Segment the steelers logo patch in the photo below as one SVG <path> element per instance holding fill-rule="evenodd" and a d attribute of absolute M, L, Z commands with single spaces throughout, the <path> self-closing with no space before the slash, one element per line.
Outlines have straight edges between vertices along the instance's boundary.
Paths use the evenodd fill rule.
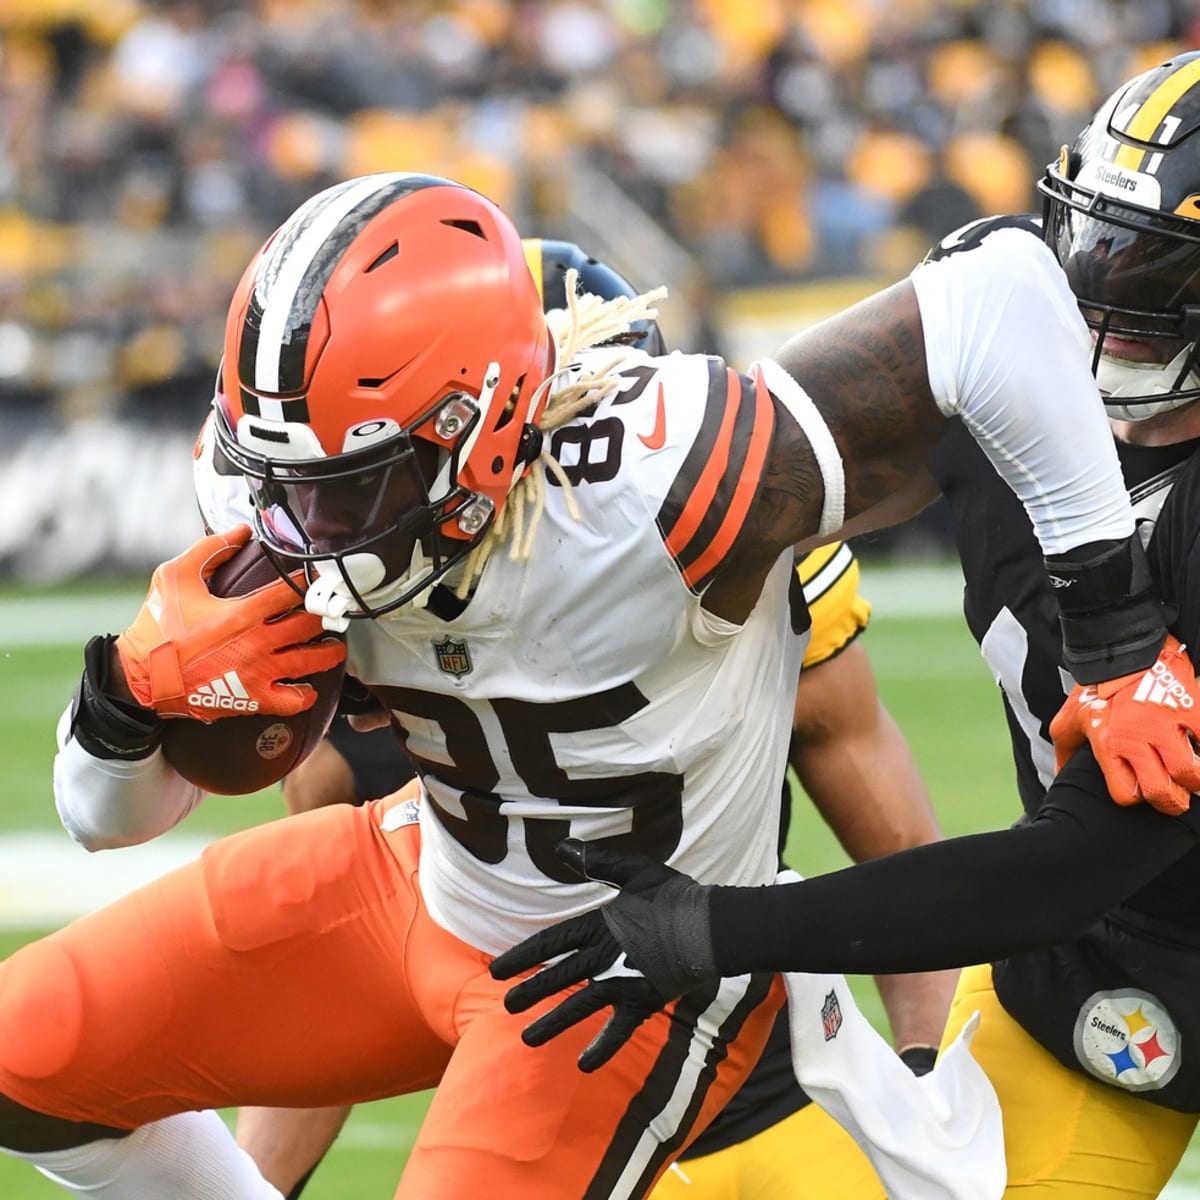
<path fill-rule="evenodd" d="M 1135 988 L 1096 992 L 1082 1006 L 1075 1025 L 1074 1046 L 1078 1060 L 1087 1071 L 1107 1083 L 1135 1092 L 1162 1088 L 1173 1078 L 1181 1062 L 1181 1036 L 1171 1016 L 1154 996 Z"/>

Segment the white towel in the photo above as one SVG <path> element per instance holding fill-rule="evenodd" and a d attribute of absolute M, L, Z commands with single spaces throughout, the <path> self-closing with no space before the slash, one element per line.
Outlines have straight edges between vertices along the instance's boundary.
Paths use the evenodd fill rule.
<path fill-rule="evenodd" d="M 917 1078 L 858 1010 L 843 975 L 786 974 L 785 979 L 789 1004 L 793 1066 L 797 1079 L 806 1092 L 854 1138 L 877 1170 L 890 1200 L 997 1200 L 1005 1191 L 1007 1174 L 1000 1107 L 993 1086 L 968 1049 L 981 1017 L 976 1011 L 951 1045 L 939 1055 L 933 1071 Z"/>

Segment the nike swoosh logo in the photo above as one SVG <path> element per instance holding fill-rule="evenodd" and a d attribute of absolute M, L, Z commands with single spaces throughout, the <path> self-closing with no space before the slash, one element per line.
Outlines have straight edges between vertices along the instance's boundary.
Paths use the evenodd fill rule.
<path fill-rule="evenodd" d="M 658 395 L 655 422 L 653 429 L 649 435 L 643 434 L 638 434 L 639 439 L 645 447 L 651 450 L 658 450 L 665 444 L 666 430 L 665 399 L 663 383 L 658 384 Z"/>

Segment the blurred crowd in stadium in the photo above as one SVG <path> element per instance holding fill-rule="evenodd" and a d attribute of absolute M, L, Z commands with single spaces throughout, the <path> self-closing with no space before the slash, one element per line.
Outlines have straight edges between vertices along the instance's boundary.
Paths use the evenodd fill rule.
<path fill-rule="evenodd" d="M 643 227 L 694 269 L 687 286 L 701 309 L 717 289 L 865 273 L 900 276 L 934 238 L 976 215 L 1029 209 L 1038 171 L 1117 81 L 1200 40 L 1200 16 L 1190 0 L 444 0 L 3 0 L 0 9 L 0 398 L 4 411 L 115 412 L 168 417 L 183 395 L 181 419 L 192 424 L 212 382 L 224 309 L 241 266 L 266 233 L 306 195 L 343 176 L 379 170 L 418 169 L 456 176 L 500 201 L 531 233 L 573 237 L 621 265 L 623 231 Z M 600 215 L 582 232 L 572 219 L 591 207 Z"/>

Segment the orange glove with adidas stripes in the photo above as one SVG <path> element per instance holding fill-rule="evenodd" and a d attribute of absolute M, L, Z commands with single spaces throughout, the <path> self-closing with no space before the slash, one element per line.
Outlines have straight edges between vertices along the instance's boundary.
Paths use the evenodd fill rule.
<path fill-rule="evenodd" d="M 1056 751 L 1056 770 L 1060 770 L 1085 740 L 1089 741 L 1106 780 L 1111 797 L 1118 805 L 1129 806 L 1144 800 L 1165 814 L 1178 815 L 1188 811 L 1192 793 L 1200 791 L 1200 760 L 1195 752 L 1200 740 L 1200 685 L 1184 646 L 1169 634 L 1155 662 L 1147 669 L 1100 683 L 1075 686 L 1049 727 Z"/>
<path fill-rule="evenodd" d="M 322 637 L 322 619 L 304 611 L 293 588 L 282 578 L 246 595 L 214 597 L 207 584 L 213 572 L 251 539 L 249 526 L 241 526 L 227 533 L 205 537 L 184 553 L 155 569 L 145 603 L 132 624 L 115 642 L 128 687 L 137 703 L 163 717 L 190 717 L 207 721 L 254 712 L 285 717 L 311 708 L 318 693 L 301 679 L 336 667 L 345 658 L 345 643 Z M 215 693 L 243 702 L 226 707 L 203 704 Z"/>

